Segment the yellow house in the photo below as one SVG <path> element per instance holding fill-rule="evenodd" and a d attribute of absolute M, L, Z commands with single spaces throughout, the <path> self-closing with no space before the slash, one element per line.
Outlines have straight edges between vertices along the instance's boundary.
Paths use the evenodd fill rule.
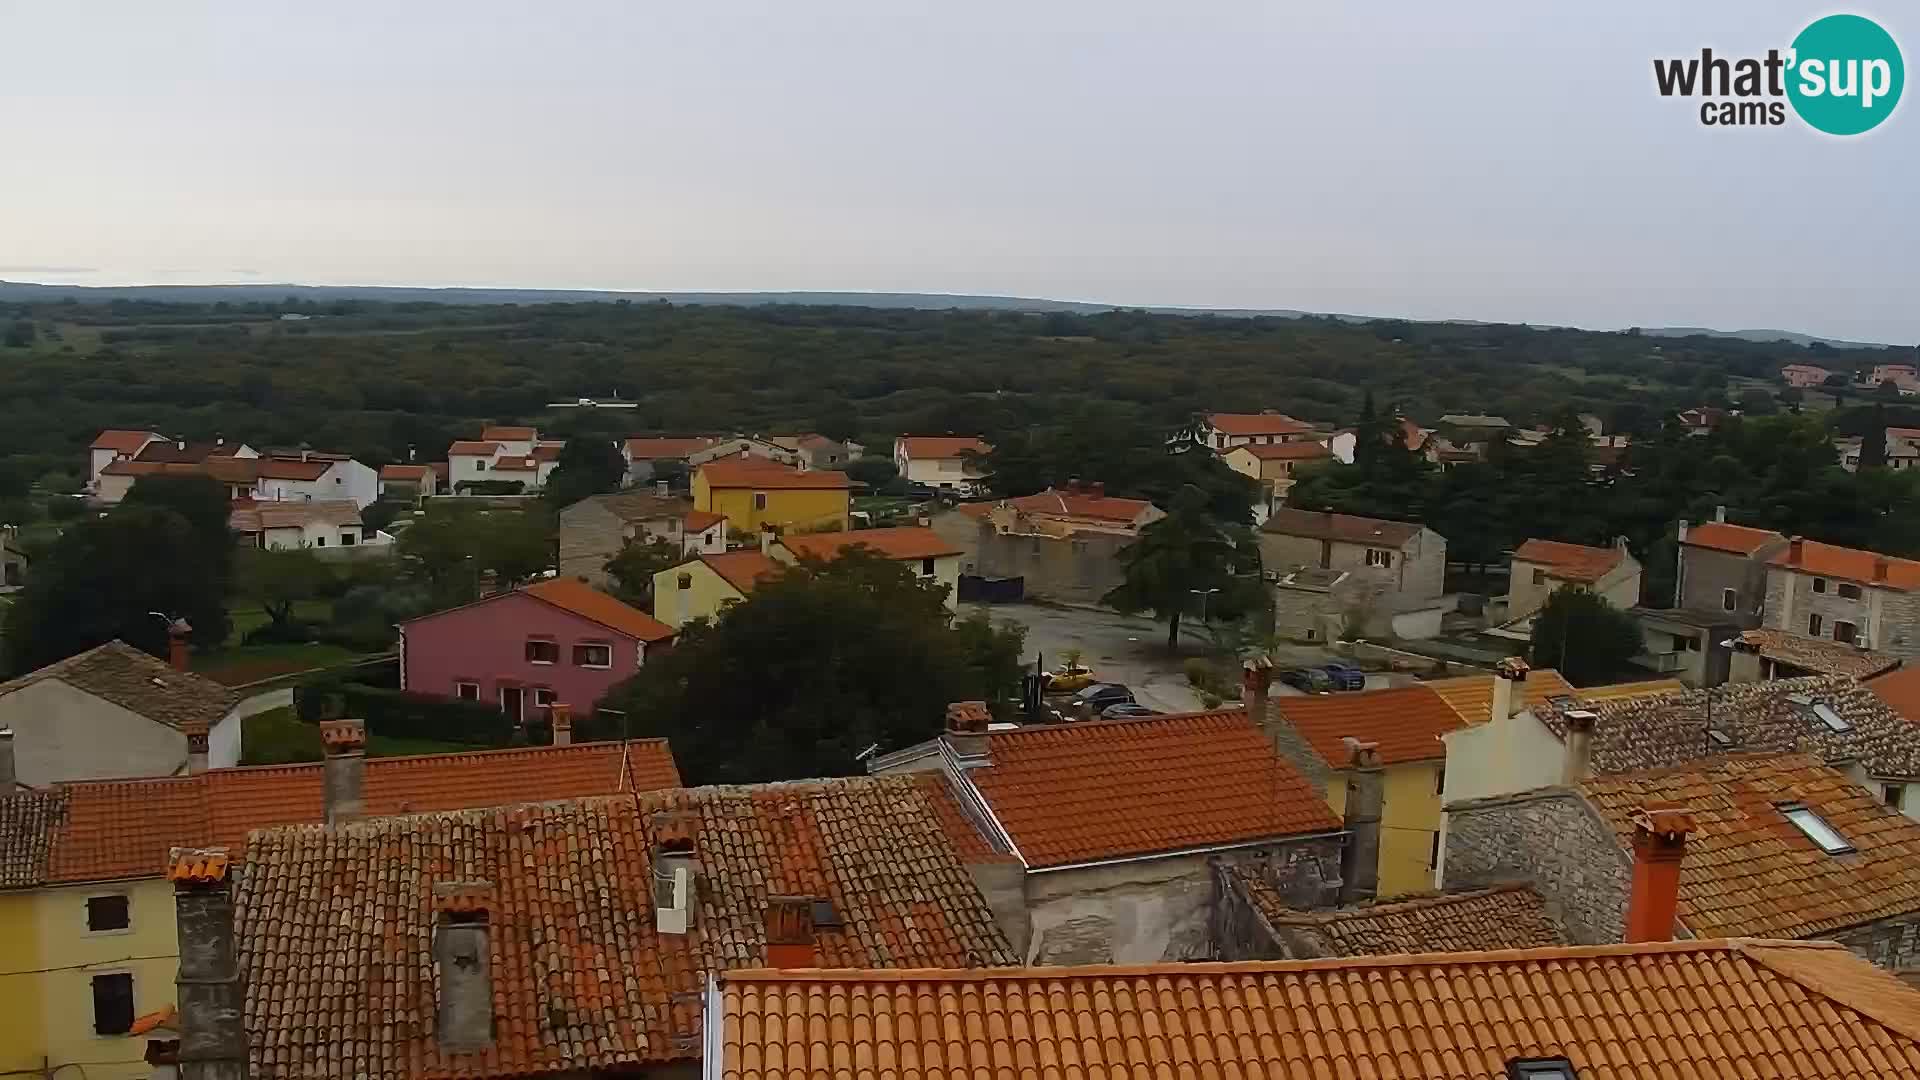
<path fill-rule="evenodd" d="M 791 533 L 845 530 L 849 525 L 849 481 L 844 472 L 794 469 L 762 459 L 739 457 L 708 462 L 697 467 L 690 485 L 695 509 L 725 516 L 730 531 L 753 534 L 766 524 Z"/>
<path fill-rule="evenodd" d="M 676 629 L 697 618 L 714 618 L 725 605 L 745 599 L 762 577 L 777 572 L 780 564 L 761 550 L 749 549 L 712 555 L 700 555 L 656 573 L 653 580 L 653 614 L 656 619 Z"/>
<path fill-rule="evenodd" d="M 1284 502 L 1287 493 L 1295 482 L 1294 474 L 1297 466 L 1330 460 L 1333 454 L 1325 444 L 1309 440 L 1237 446 L 1221 454 L 1221 458 L 1229 467 L 1259 483 L 1263 500 L 1276 504 Z"/>
<path fill-rule="evenodd" d="M 1378 872 L 1378 896 L 1383 897 L 1432 889 L 1440 852 L 1442 791 L 1445 780 L 1446 745 L 1440 736 L 1461 726 L 1459 715 L 1434 691 L 1421 684 L 1408 687 L 1334 694 L 1273 697 L 1270 706 L 1326 766 L 1317 771 L 1330 774 L 1326 794 L 1333 811 L 1344 816 L 1347 773 L 1342 767 L 1350 758 L 1343 740 L 1348 737 L 1376 744 L 1385 773 Z"/>

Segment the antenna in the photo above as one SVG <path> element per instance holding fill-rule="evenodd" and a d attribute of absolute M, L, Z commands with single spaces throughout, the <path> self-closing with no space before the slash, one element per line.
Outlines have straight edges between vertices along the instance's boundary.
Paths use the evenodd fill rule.
<path fill-rule="evenodd" d="M 878 751 L 880 744 L 875 742 L 855 755 L 855 761 L 864 761 Z"/>

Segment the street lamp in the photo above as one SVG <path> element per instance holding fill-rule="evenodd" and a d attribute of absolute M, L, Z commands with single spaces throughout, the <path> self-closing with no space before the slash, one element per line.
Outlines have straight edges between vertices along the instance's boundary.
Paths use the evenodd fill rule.
<path fill-rule="evenodd" d="M 1201 597 L 1201 604 L 1202 610 L 1201 614 L 1203 625 L 1207 622 L 1208 599 L 1213 594 L 1222 590 L 1217 587 L 1204 589 L 1189 589 L 1190 593 Z"/>

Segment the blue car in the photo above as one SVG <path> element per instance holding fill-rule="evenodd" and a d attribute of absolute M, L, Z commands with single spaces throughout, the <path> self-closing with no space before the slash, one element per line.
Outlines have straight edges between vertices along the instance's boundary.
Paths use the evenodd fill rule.
<path fill-rule="evenodd" d="M 1357 668 L 1347 664 L 1338 662 L 1332 662 L 1321 665 L 1320 670 L 1327 672 L 1335 690 L 1347 691 L 1365 689 L 1366 677 L 1364 672 Z"/>

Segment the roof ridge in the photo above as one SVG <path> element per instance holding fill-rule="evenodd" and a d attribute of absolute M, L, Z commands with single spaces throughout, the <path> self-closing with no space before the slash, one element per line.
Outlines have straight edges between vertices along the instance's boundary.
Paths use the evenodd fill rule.
<path fill-rule="evenodd" d="M 1512 881 L 1459 892 L 1433 891 L 1399 896 L 1355 906 L 1316 910 L 1287 908 L 1278 919 L 1289 924 L 1319 924 L 1401 913 L 1410 910 L 1434 908 L 1512 892 L 1538 892 L 1528 881 Z M 1270 920 L 1276 916 L 1268 914 Z"/>
<path fill-rule="evenodd" d="M 1104 718 L 1059 724 L 1024 725 L 1016 728 L 991 731 L 990 736 L 995 739 L 1025 735 L 1036 735 L 1095 729 L 1108 729 L 1120 726 L 1135 726 L 1182 720 L 1207 719 L 1223 719 L 1232 714 L 1246 715 L 1246 705 L 1241 705 L 1216 709 L 1133 717 Z"/>

